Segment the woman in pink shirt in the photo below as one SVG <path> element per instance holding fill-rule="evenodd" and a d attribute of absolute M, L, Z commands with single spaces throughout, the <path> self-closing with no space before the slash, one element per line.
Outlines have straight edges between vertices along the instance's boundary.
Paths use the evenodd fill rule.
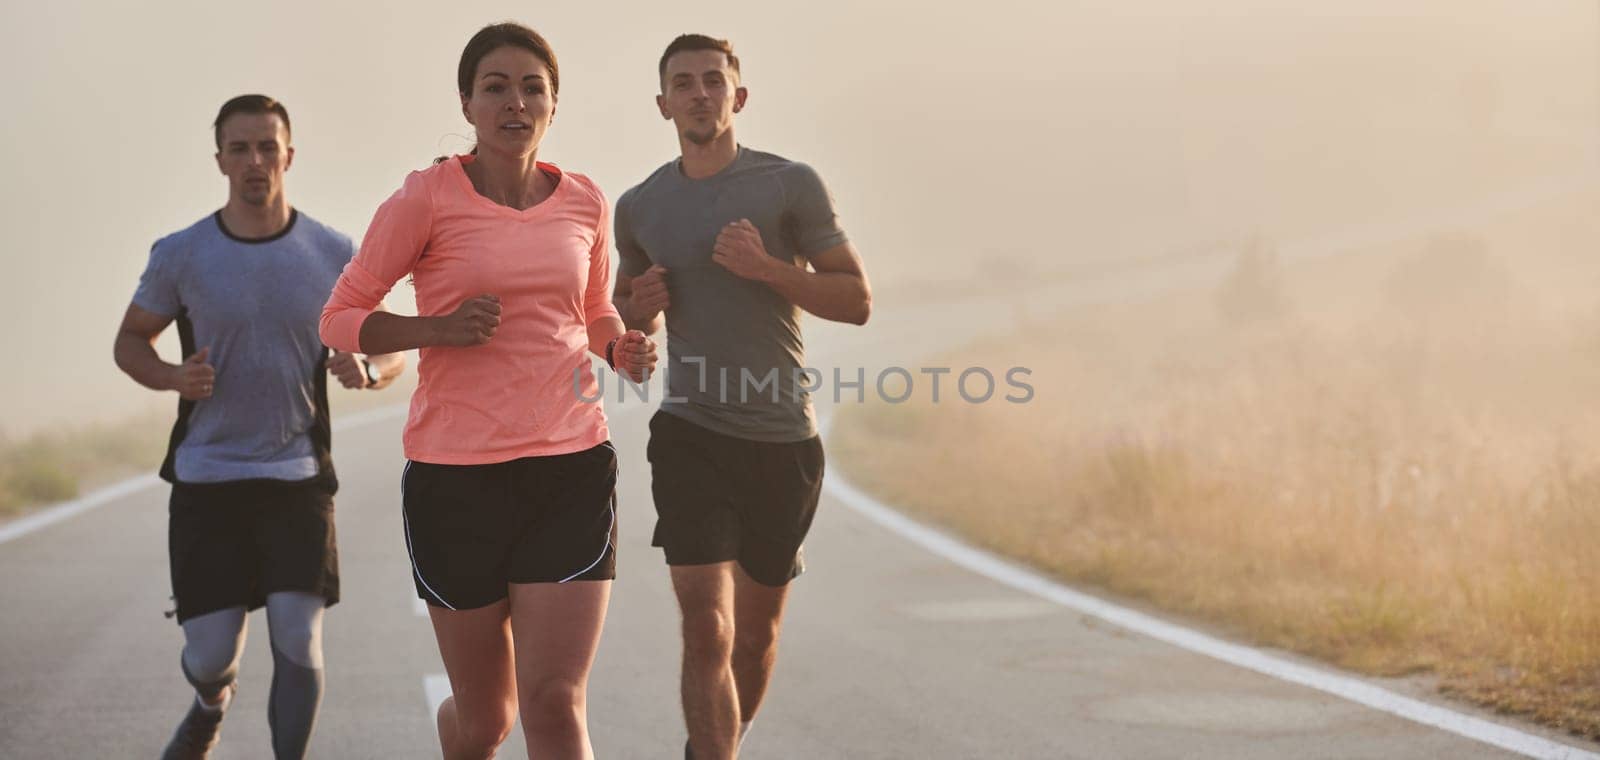
<path fill-rule="evenodd" d="M 555 56 L 541 35 L 517 24 L 486 26 L 467 43 L 457 76 L 463 112 L 476 131 L 477 149 L 409 175 L 400 189 L 379 208 L 355 259 L 346 267 L 322 315 L 321 336 L 330 347 L 373 354 L 420 348 L 419 381 L 403 438 L 407 461 L 402 483 L 405 531 L 417 592 L 427 603 L 453 693 L 438 709 L 438 727 L 445 758 L 489 758 L 511 730 L 519 707 L 530 754 L 566 758 L 592 758 L 586 723 L 586 682 L 602 629 L 615 563 L 615 457 L 600 404 L 590 364 L 589 352 L 638 380 L 656 364 L 655 344 L 639 331 L 626 331 L 610 301 L 609 216 L 606 200 L 592 181 L 535 159 L 556 109 L 559 74 Z M 419 317 L 406 317 L 375 310 L 385 292 L 408 274 L 414 281 Z"/>

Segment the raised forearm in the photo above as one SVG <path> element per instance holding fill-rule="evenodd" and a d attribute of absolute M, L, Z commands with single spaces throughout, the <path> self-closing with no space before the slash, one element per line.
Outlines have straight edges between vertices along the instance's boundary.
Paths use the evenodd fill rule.
<path fill-rule="evenodd" d="M 643 316 L 636 314 L 630 297 L 625 295 L 619 295 L 613 298 L 613 303 L 619 314 L 622 322 L 626 329 L 638 330 L 648 335 L 653 335 L 660 331 L 664 324 L 664 314 L 659 310 L 648 316 Z"/>
<path fill-rule="evenodd" d="M 177 366 L 164 361 L 158 355 L 150 338 L 125 331 L 119 331 L 114 341 L 114 361 L 123 372 L 145 387 L 161 391 L 176 390 L 175 377 Z"/>
<path fill-rule="evenodd" d="M 805 311 L 823 319 L 860 325 L 865 324 L 870 315 L 871 303 L 870 289 L 864 276 L 848 272 L 813 272 L 798 266 L 778 264 L 764 281 L 775 291 Z"/>
<path fill-rule="evenodd" d="M 621 336 L 628 329 L 635 329 L 626 327 L 623 320 L 607 316 L 593 321 L 587 327 L 590 351 L 602 359 L 606 359 L 606 346 L 614 338 Z"/>
<path fill-rule="evenodd" d="M 403 316 L 384 311 L 374 311 L 362 322 L 359 333 L 360 350 L 370 357 L 404 351 L 439 344 L 440 321 L 437 317 Z"/>

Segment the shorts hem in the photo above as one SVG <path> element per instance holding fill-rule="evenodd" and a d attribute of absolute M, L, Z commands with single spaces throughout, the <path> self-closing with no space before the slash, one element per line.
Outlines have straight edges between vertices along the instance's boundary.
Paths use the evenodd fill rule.
<path fill-rule="evenodd" d="M 266 606 L 266 597 L 274 593 L 297 592 L 313 594 L 324 598 L 324 608 L 329 608 L 341 601 L 337 591 L 331 591 L 325 587 L 321 588 L 308 588 L 297 586 L 283 586 L 263 590 L 259 598 L 200 603 L 190 606 L 185 606 L 174 609 L 173 616 L 177 623 L 181 624 L 197 617 L 231 608 L 244 608 L 247 614 Z"/>

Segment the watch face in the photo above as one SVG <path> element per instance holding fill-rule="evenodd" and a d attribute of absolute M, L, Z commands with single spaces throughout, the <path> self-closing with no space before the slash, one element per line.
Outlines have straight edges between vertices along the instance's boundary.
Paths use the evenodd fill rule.
<path fill-rule="evenodd" d="M 368 382 L 374 385 L 382 381 L 381 374 L 378 369 L 371 362 L 364 362 L 365 372 Z"/>

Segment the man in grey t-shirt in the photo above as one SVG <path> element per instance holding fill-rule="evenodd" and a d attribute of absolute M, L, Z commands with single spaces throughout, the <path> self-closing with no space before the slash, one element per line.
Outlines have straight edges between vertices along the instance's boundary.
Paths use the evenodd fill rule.
<path fill-rule="evenodd" d="M 864 324 L 870 312 L 870 290 L 859 257 L 839 225 L 825 184 L 809 166 L 738 145 L 731 122 L 749 98 L 729 42 L 686 34 L 671 42 L 659 62 L 659 112 L 676 126 L 682 154 L 618 198 L 615 236 L 622 261 L 614 299 L 628 327 L 653 333 L 665 323 L 668 335 L 667 397 L 650 424 L 649 458 L 658 519 L 653 542 L 664 549 L 683 616 L 683 699 L 689 739 L 686 755 L 706 760 L 734 757 L 769 684 L 788 583 L 804 569 L 800 550 L 819 499 L 824 460 L 807 388 L 821 382 L 805 373 L 800 311 L 834 321 Z"/>
<path fill-rule="evenodd" d="M 287 205 L 282 180 L 293 159 L 287 110 L 269 97 L 246 94 L 224 103 L 214 124 L 218 167 L 229 180 L 229 198 L 224 208 L 157 242 L 115 340 L 117 366 L 146 387 L 180 393 L 179 411 L 161 476 L 174 484 L 169 509 L 169 556 L 177 619 L 186 639 L 180 663 L 197 696 L 163 753 L 163 760 L 206 757 L 216 742 L 223 712 L 231 702 L 248 610 L 266 605 L 275 665 L 268 711 L 275 757 L 303 758 L 322 694 L 321 612 L 339 597 L 332 496 L 338 485 L 332 467 L 326 376 L 332 373 L 347 388 L 386 387 L 404 368 L 399 353 L 361 358 L 328 351 L 317 335 L 321 310 L 343 267 L 353 256 L 352 240 Z M 185 360 L 175 365 L 162 361 L 152 346 L 157 336 L 176 321 Z"/>

